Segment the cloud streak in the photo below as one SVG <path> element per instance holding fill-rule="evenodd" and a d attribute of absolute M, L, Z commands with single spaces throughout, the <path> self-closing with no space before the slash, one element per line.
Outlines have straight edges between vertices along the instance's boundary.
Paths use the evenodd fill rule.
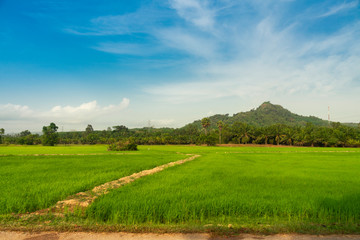
<path fill-rule="evenodd" d="M 144 12 L 145 6 L 134 13 L 116 16 L 106 16 L 93 19 L 91 24 L 97 28 L 96 32 L 106 34 L 127 34 L 132 36 L 140 33 L 151 39 L 148 45 L 123 42 L 111 43 L 101 43 L 94 49 L 115 54 L 148 57 L 169 53 L 179 53 L 179 58 L 187 60 L 188 64 L 182 70 L 189 73 L 190 78 L 164 81 L 155 85 L 144 86 L 143 91 L 149 94 L 160 102 L 180 104 L 194 102 L 213 102 L 228 98 L 241 99 L 248 101 L 277 99 L 288 102 L 292 99 L 304 99 L 310 104 L 314 97 L 332 98 L 340 96 L 355 99 L 354 91 L 345 96 L 344 92 L 351 86 L 351 90 L 359 89 L 360 71 L 358 67 L 360 63 L 360 23 L 358 19 L 338 21 L 336 25 L 326 28 L 327 17 L 344 14 L 358 7 L 360 1 L 314 3 L 306 6 L 294 1 L 272 1 L 250 0 L 238 1 L 182 0 L 168 0 L 166 13 L 155 17 L 151 14 L 145 15 L 146 24 L 137 18 Z M 297 10 L 293 10 L 294 5 Z"/>
<path fill-rule="evenodd" d="M 101 43 L 93 49 L 120 55 L 150 56 L 169 51 L 177 51 L 192 58 L 196 58 L 201 60 L 196 66 L 189 65 L 187 70 L 194 76 L 186 81 L 160 84 L 156 86 L 144 87 L 144 91 L 153 95 L 160 99 L 177 103 L 229 97 L 255 98 L 261 96 L 271 96 L 280 94 L 289 95 L 307 95 L 316 94 L 324 96 L 334 94 L 340 89 L 359 78 L 360 73 L 356 66 L 359 62 L 360 47 L 357 40 L 360 36 L 360 22 L 355 22 L 325 36 L 317 35 L 301 35 L 300 26 L 308 18 L 286 15 L 286 6 L 292 1 L 276 1 L 272 4 L 261 1 L 246 1 L 236 4 L 225 1 L 220 3 L 207 0 L 168 0 L 169 11 L 177 14 L 171 19 L 176 23 L 169 26 L 162 26 L 157 20 L 169 19 L 169 15 L 163 13 L 158 16 L 153 15 L 152 9 L 143 7 L 133 13 L 123 15 L 98 17 L 92 20 L 91 24 L 96 28 L 96 32 L 102 34 L 125 34 L 144 33 L 154 39 L 151 45 L 119 42 L 115 43 Z M 343 12 L 358 6 L 358 1 L 352 1 L 330 6 L 328 11 L 319 16 L 326 17 Z M 236 13 L 237 11 L 248 15 L 248 11 L 255 11 L 255 16 L 252 21 Z M 322 11 L 319 5 L 315 5 L 317 13 Z M 298 15 L 306 13 L 309 9 L 304 9 Z"/>
<path fill-rule="evenodd" d="M 0 121 L 4 122 L 13 120 L 20 121 L 24 120 L 37 121 L 43 122 L 44 121 L 52 122 L 56 122 L 60 124 L 74 124 L 87 123 L 95 120 L 100 119 L 117 116 L 118 115 L 129 106 L 130 102 L 129 98 L 124 98 L 118 105 L 99 106 L 96 101 L 87 102 L 82 104 L 78 106 L 55 106 L 47 111 L 32 110 L 27 106 L 16 105 L 12 104 L 0 105 L 0 112 L 1 110 Z"/>
<path fill-rule="evenodd" d="M 322 14 L 319 16 L 320 18 L 327 17 L 338 14 L 338 13 L 346 11 L 350 9 L 356 8 L 359 4 L 359 1 L 354 1 L 350 2 L 345 2 L 341 4 L 333 6 L 326 12 Z"/>
<path fill-rule="evenodd" d="M 171 7 L 176 10 L 177 14 L 186 21 L 203 30 L 213 30 L 215 22 L 215 11 L 209 8 L 209 4 L 207 1 L 189 0 L 171 0 L 169 2 Z"/>
<path fill-rule="evenodd" d="M 282 18 L 274 17 L 270 14 L 265 14 L 257 23 L 253 29 L 245 34 L 237 33 L 226 28 L 221 29 L 235 39 L 241 39 L 241 41 L 230 41 L 223 42 L 215 37 L 209 40 L 213 45 L 203 47 L 204 51 L 218 57 L 208 57 L 206 62 L 190 68 L 196 78 L 190 79 L 182 83 L 167 83 L 161 86 L 152 86 L 144 89 L 145 91 L 161 98 L 159 99 L 178 103 L 232 97 L 240 97 L 244 99 L 257 99 L 261 97 L 273 98 L 281 95 L 288 98 L 295 96 L 333 96 L 343 91 L 350 85 L 360 80 L 360 71 L 356 66 L 360 64 L 359 49 L 360 27 L 359 22 L 352 23 L 326 36 L 309 36 L 299 38 L 298 26 L 301 24 L 295 20 L 285 24 L 281 24 Z M 231 48 L 235 54 L 223 53 L 222 44 L 226 44 L 227 48 Z M 355 3 L 353 2 L 335 9 L 339 10 L 354 7 Z M 186 40 L 180 47 L 184 49 L 192 44 L 186 44 Z M 200 55 L 189 48 L 188 52 L 194 55 Z M 221 21 L 213 24 L 220 25 Z M 331 11 L 335 14 L 335 10 Z"/>

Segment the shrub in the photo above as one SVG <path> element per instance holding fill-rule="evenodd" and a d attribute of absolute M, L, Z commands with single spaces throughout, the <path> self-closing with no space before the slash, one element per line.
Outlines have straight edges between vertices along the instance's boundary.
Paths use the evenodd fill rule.
<path fill-rule="evenodd" d="M 108 147 L 108 151 L 137 151 L 137 144 L 133 143 L 135 142 L 125 141 L 118 141 L 118 142 L 110 144 Z"/>
<path fill-rule="evenodd" d="M 202 134 L 199 138 L 198 140 L 198 144 L 205 144 L 209 146 L 215 146 L 218 141 L 218 138 L 216 134 L 212 133 L 211 133 L 207 135 Z"/>

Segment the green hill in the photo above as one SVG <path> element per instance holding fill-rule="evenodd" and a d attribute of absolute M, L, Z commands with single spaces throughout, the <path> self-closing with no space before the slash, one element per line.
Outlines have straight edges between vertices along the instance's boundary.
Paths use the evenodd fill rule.
<path fill-rule="evenodd" d="M 311 116 L 303 116 L 293 113 L 279 105 L 275 105 L 269 102 L 265 102 L 256 109 L 251 110 L 246 112 L 241 112 L 237 113 L 232 116 L 228 114 L 223 115 L 219 114 L 209 117 L 211 122 L 211 128 L 216 128 L 216 123 L 220 120 L 227 124 L 232 124 L 235 122 L 243 122 L 258 127 L 267 126 L 275 124 L 284 124 L 294 126 L 303 126 L 307 123 L 312 123 L 317 126 L 327 126 L 328 122 L 317 117 Z M 194 125 L 198 128 L 201 128 L 201 120 L 197 120 L 192 123 L 187 125 Z"/>

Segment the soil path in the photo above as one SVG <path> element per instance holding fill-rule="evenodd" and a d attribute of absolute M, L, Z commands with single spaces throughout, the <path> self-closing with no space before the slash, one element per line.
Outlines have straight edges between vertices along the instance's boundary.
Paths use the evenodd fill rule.
<path fill-rule="evenodd" d="M 244 234 L 234 237 L 214 237 L 208 234 L 158 234 L 146 233 L 142 234 L 128 233 L 102 233 L 80 232 L 60 232 L 62 233 L 54 232 L 31 233 L 21 232 L 10 232 L 0 231 L 0 239 L 3 240 L 70 240 L 116 240 L 120 239 L 133 240 L 226 240 L 258 240 L 260 239 L 267 240 L 337 240 L 360 239 L 360 235 L 327 235 L 323 236 L 311 235 L 285 234 L 270 235 L 266 236 L 262 235 L 254 235 Z"/>
<path fill-rule="evenodd" d="M 110 190 L 118 188 L 124 185 L 132 182 L 139 178 L 159 172 L 169 167 L 182 164 L 186 162 L 191 161 L 200 156 L 201 155 L 187 154 L 188 158 L 158 166 L 152 169 L 142 171 L 110 182 L 105 183 L 99 186 L 94 187 L 92 190 L 85 192 L 81 192 L 76 194 L 69 197 L 65 200 L 57 202 L 54 206 L 47 209 L 42 209 L 29 215 L 43 215 L 52 212 L 55 214 L 59 214 L 61 215 L 66 208 L 66 211 L 74 211 L 74 209 L 80 208 L 82 209 L 87 207 L 97 198 L 102 195 L 109 193 Z"/>

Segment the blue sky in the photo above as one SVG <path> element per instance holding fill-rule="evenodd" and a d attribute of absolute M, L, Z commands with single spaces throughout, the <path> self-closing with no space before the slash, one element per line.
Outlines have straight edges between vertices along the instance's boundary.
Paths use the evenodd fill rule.
<path fill-rule="evenodd" d="M 95 129 L 105 129 L 110 126 L 123 124 L 134 128 L 150 125 L 157 127 L 180 127 L 194 120 L 217 113 L 231 114 L 252 109 L 266 101 L 281 105 L 295 113 L 317 116 L 326 120 L 329 105 L 332 120 L 344 122 L 360 122 L 360 58 L 360 4 L 358 0 L 309 1 L 305 0 L 216 0 L 146 0 L 142 1 L 126 0 L 86 0 L 71 1 L 65 0 L 0 0 L 0 126 L 8 132 L 18 132 L 23 130 L 40 131 L 42 126 L 54 122 L 64 130 L 84 130 L 87 124 L 92 124 Z"/>

